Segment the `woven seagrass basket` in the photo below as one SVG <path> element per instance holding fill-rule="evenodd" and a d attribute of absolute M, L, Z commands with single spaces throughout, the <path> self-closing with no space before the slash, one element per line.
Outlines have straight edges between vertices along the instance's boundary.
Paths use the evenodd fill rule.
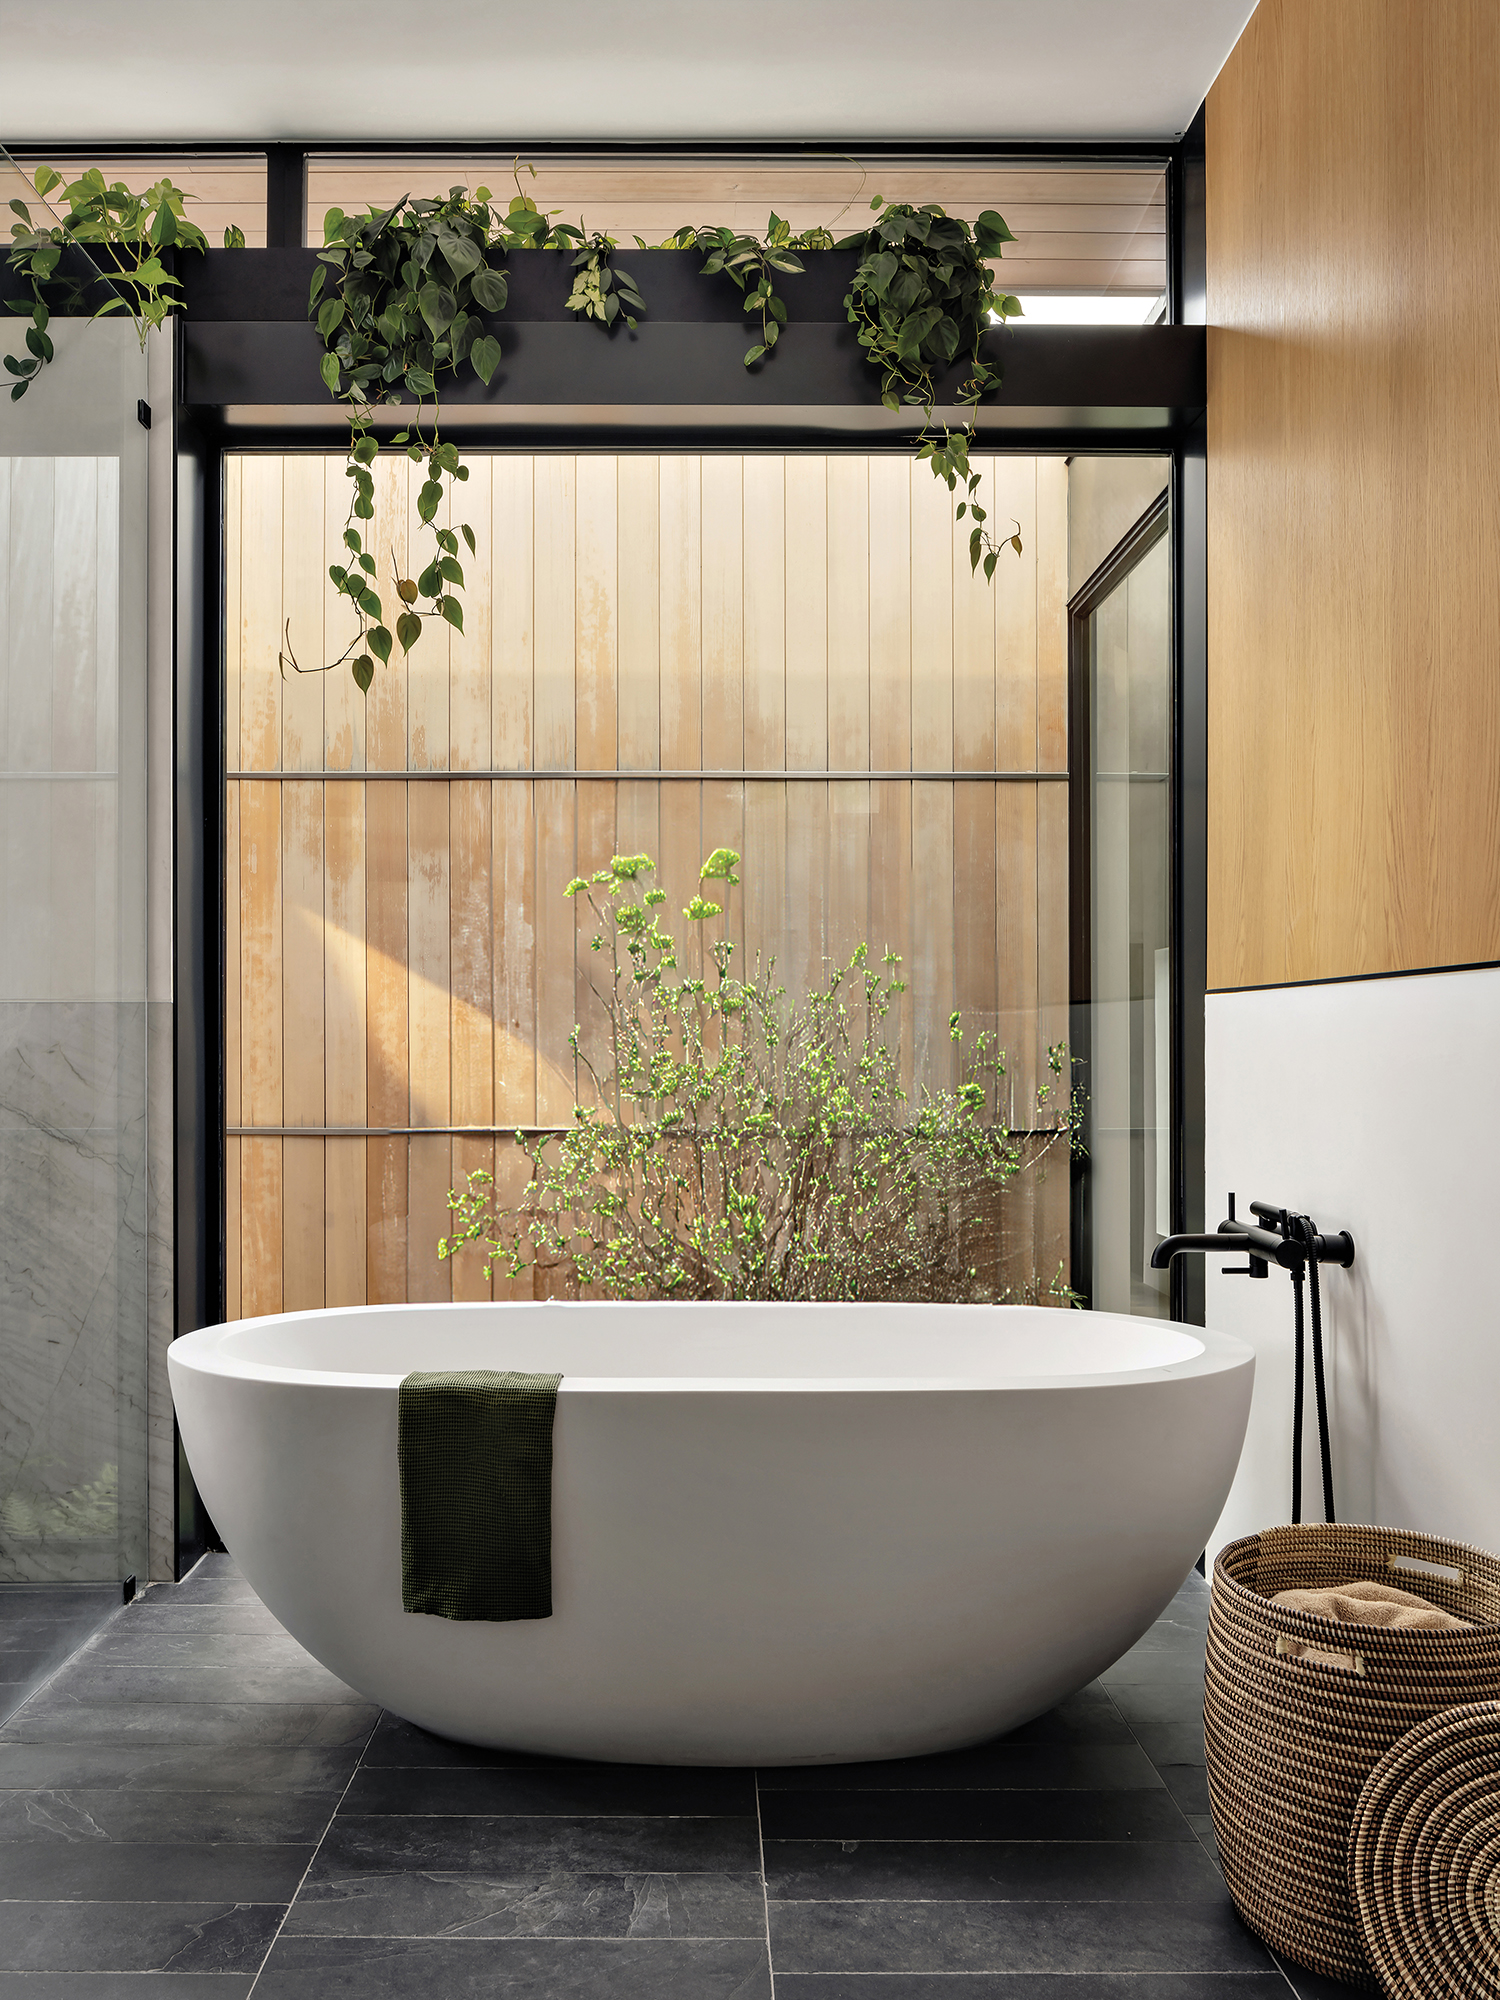
<path fill-rule="evenodd" d="M 1349 1837 L 1360 1789 L 1376 1763 L 1413 1726 L 1450 1706 L 1500 1698 L 1500 1559 L 1462 1544 L 1379 1527 L 1315 1524 L 1269 1530 L 1224 1547 L 1215 1561 L 1207 1656 L 1205 1731 L 1211 1810 L 1226 1882 L 1243 1920 L 1271 1946 L 1309 1969 L 1369 1990 L 1376 1988 L 1349 1893 Z M 1270 1603 L 1278 1591 L 1344 1584 L 1359 1580 L 1385 1581 L 1418 1595 L 1473 1624 L 1474 1630 L 1437 1632 L 1348 1625 Z"/>
<path fill-rule="evenodd" d="M 1500 1703 L 1481 1702 L 1447 1710 L 1410 1730 L 1381 1759 L 1362 1788 L 1354 1819 L 1350 1856 L 1351 1888 L 1370 1962 L 1390 2000 L 1429 2000 L 1429 1995 L 1458 1996 L 1460 2000 L 1494 2000 L 1500 1993 Z"/>

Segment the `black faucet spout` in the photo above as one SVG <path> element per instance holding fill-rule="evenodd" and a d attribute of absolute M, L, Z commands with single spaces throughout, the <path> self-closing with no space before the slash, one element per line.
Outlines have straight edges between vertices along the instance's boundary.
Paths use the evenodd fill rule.
<path fill-rule="evenodd" d="M 1227 1232 L 1215 1234 L 1179 1234 L 1167 1236 L 1156 1245 L 1151 1254 L 1150 1265 L 1153 1269 L 1167 1269 L 1173 1258 L 1181 1254 L 1194 1252 L 1231 1255 L 1243 1245 Z"/>

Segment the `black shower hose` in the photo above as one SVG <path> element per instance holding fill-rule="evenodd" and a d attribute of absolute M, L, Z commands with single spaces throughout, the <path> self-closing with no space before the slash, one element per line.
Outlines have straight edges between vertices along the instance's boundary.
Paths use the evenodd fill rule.
<path fill-rule="evenodd" d="M 1305 1265 L 1311 1303 L 1313 1363 L 1325 1520 L 1331 1523 L 1335 1520 L 1334 1497 L 1323 1346 L 1320 1286 L 1316 1256 L 1309 1256 Z M 1301 1523 L 1302 1454 L 1305 1362 L 1304 1349 L 1303 1265 L 1297 1264 L 1291 1271 L 1294 1293 L 1294 1396 L 1292 1461 L 1292 1523 Z M 1297 1218 L 1300 1233 L 1308 1240 L 1314 1232 L 1309 1218 Z"/>

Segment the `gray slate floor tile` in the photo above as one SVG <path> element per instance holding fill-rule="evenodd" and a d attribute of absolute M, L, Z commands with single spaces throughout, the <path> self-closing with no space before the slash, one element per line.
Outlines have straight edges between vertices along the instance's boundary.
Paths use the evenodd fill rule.
<path fill-rule="evenodd" d="M 289 1903 L 312 1857 L 313 1847 L 94 1840 L 64 1841 L 45 1836 L 29 1843 L 13 1841 L 0 1845 L 0 1901 L 149 1906 L 167 1897 L 179 1902 Z"/>
<path fill-rule="evenodd" d="M 0 1728 L 0 1745 L 12 1742 L 98 1745 L 119 1748 L 142 1745 L 215 1747 L 228 1754 L 250 1749 L 289 1748 L 330 1749 L 363 1744 L 378 1713 L 372 1705 L 350 1703 L 222 1703 L 196 1702 L 173 1707 L 155 1701 L 91 1703 L 73 1700 L 46 1690 Z"/>
<path fill-rule="evenodd" d="M 504 1878 L 492 1875 L 401 1872 L 316 1881 L 307 1886 L 290 1912 L 285 1935 L 417 1937 L 730 1938 L 764 1940 L 766 1925 L 764 1892 L 756 1874 L 587 1874 L 561 1872 Z"/>
<path fill-rule="evenodd" d="M 254 1975 L 159 1973 L 0 1973 L 0 2000 L 248 2000 Z"/>
<path fill-rule="evenodd" d="M 1185 1720 L 1134 1724 L 1133 1733 L 1140 1746 L 1160 1771 L 1170 1764 L 1203 1765 L 1205 1761 L 1205 1747 L 1200 1703 L 1198 1710 Z"/>
<path fill-rule="evenodd" d="M 0 1971 L 255 1973 L 284 1915 L 284 1905 L 246 1905 L 158 1901 L 135 1903 L 0 1902 Z"/>
<path fill-rule="evenodd" d="M 511 1878 L 557 1871 L 595 1873 L 759 1872 L 759 1846 L 755 1819 L 662 1817 L 410 1818 L 357 1816 L 340 1812 L 319 1851 L 308 1881 L 315 1883 L 396 1870 L 476 1873 Z"/>
<path fill-rule="evenodd" d="M 1292 2000 L 1280 1974 L 1198 1975 L 981 1974 L 977 1975 L 918 1974 L 890 1975 L 856 1973 L 827 1975 L 787 1974 L 777 1970 L 776 2000 Z"/>
<path fill-rule="evenodd" d="M 1182 1811 L 1191 1819 L 1195 1816 L 1207 1816 L 1211 1810 L 1205 1769 L 1198 1765 L 1181 1765 L 1167 1764 L 1162 1767 L 1162 1777 Z"/>
<path fill-rule="evenodd" d="M 256 1987 L 256 2000 L 435 2000 L 567 2000 L 770 2000 L 771 1987 L 764 1941 L 443 1940 L 437 1941 L 335 1940 L 281 1936 Z"/>
<path fill-rule="evenodd" d="M 0 1742 L 0 1792 L 42 1790 L 209 1792 L 245 1791 L 339 1796 L 355 1770 L 359 1750 L 358 1743 L 334 1749 L 223 1748 L 210 1745 L 187 1747 L 52 1743 Z"/>
<path fill-rule="evenodd" d="M 1281 1959 L 1282 1971 L 1298 2000 L 1351 2000 L 1353 1996 L 1363 1991 L 1344 1982 L 1334 1980 Z"/>
<path fill-rule="evenodd" d="M 1179 1902 L 1152 1904 L 934 1904 L 930 1903 L 774 1904 L 770 1910 L 771 1945 L 777 1973 L 806 1972 L 1208 1973 L 1274 1971 L 1270 1957 L 1228 1907 Z"/>
<path fill-rule="evenodd" d="M 972 1750 L 880 1763 L 764 1769 L 757 1774 L 761 1793 L 810 1791 L 1135 1789 L 1156 1788 L 1163 1780 L 1135 1741 L 1104 1744 L 1018 1742 L 1004 1738 Z"/>
<path fill-rule="evenodd" d="M 286 1915 L 254 2000 L 506 1997 L 510 2000 L 770 2000 L 764 1929 L 769 1895 L 779 2000 L 1273 2000 L 1329 2000 L 1346 1990 L 1275 1964 L 1235 1917 L 1213 1860 L 1200 1715 L 1208 1588 L 1193 1577 L 1133 1650 L 1101 1679 L 1004 1738 L 945 1756 L 841 1767 L 752 1772 L 612 1766 L 455 1744 L 373 1709 L 292 1641 L 222 1555 L 123 1610 L 95 1594 L 65 1618 L 37 1623 L 31 1603 L 0 1606 L 0 1689 L 25 1690 L 55 1642 L 93 1641 L 0 1729 L 0 1961 L 0 1994 L 241 2000 Z"/>
<path fill-rule="evenodd" d="M 129 1608 L 128 1632 L 144 1635 L 173 1633 L 292 1639 L 289 1633 L 259 1601 L 206 1602 L 174 1596 L 157 1598 L 155 1590 L 146 1600 Z"/>
<path fill-rule="evenodd" d="M 213 1669 L 231 1667 L 261 1672 L 292 1668 L 323 1670 L 297 1642 L 280 1628 L 229 1632 L 180 1628 L 175 1621 L 162 1620 L 114 1627 L 100 1635 L 90 1647 L 89 1658 L 93 1665 L 131 1669 L 180 1667 Z"/>
<path fill-rule="evenodd" d="M 238 1647 L 225 1647 L 216 1665 L 188 1665 L 148 1662 L 133 1664 L 99 1659 L 92 1648 L 59 1673 L 48 1692 L 48 1701 L 90 1704 L 150 1704 L 172 1709 L 206 1704 L 288 1703 L 367 1704 L 363 1697 L 304 1653 L 284 1662 L 260 1663 L 245 1660 Z"/>
<path fill-rule="evenodd" d="M 316 1845 L 338 1801 L 338 1794 L 291 1791 L 168 1791 L 78 1790 L 0 1791 L 0 1855 L 8 1843 L 37 1841 L 108 1843 L 151 1841 L 230 1843 L 256 1845 Z"/>
<path fill-rule="evenodd" d="M 1135 1740 L 1103 1686 L 1097 1681 L 1059 1704 L 1054 1709 L 1011 1732 L 1003 1740 L 1012 1743 L 1128 1743 Z"/>
<path fill-rule="evenodd" d="M 1197 1843 L 1179 1842 L 765 1842 L 767 1892 L 773 1901 L 1160 1901 L 1224 1902 L 1228 1896 L 1218 1869 Z"/>

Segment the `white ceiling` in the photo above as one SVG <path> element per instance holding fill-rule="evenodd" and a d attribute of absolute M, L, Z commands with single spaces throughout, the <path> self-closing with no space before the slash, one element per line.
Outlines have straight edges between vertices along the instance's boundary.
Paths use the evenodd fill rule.
<path fill-rule="evenodd" d="M 1186 128 L 1253 9 L 1254 0 L 868 0 L 446 0 L 144 0 L 0 1 L 0 142 L 491 139 L 535 143 L 551 140 L 1166 139 Z"/>

